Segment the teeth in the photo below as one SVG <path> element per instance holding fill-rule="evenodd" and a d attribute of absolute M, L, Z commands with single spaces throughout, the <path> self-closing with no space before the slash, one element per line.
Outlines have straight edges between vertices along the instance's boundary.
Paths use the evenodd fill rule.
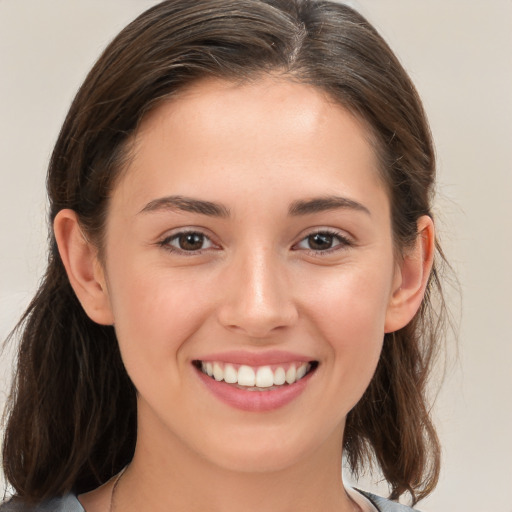
<path fill-rule="evenodd" d="M 255 386 L 255 380 L 256 378 L 254 370 L 248 366 L 243 365 L 239 367 L 238 376 L 238 384 L 242 386 Z"/>
<path fill-rule="evenodd" d="M 295 382 L 296 380 L 296 370 L 294 365 L 291 365 L 289 369 L 286 372 L 286 382 L 289 384 L 291 384 Z"/>
<path fill-rule="evenodd" d="M 274 370 L 269 366 L 265 366 L 254 368 L 247 365 L 242 365 L 237 368 L 232 364 L 217 362 L 201 362 L 201 368 L 202 372 L 218 381 L 224 381 L 230 384 L 237 384 L 249 388 L 259 388 L 263 389 L 286 384 L 292 384 L 303 378 L 311 368 L 309 363 L 292 364 L 286 369 L 282 366 L 275 367 Z"/>
<path fill-rule="evenodd" d="M 236 369 L 231 365 L 227 363 L 224 369 L 224 381 L 227 383 L 237 383 L 238 381 L 238 373 Z"/>
<path fill-rule="evenodd" d="M 256 386 L 264 388 L 266 387 L 270 387 L 274 385 L 274 375 L 270 367 L 266 366 L 261 367 L 257 370 L 256 377 Z"/>
<path fill-rule="evenodd" d="M 224 373 L 222 368 L 219 364 L 215 362 L 213 365 L 213 376 L 215 380 L 220 381 L 224 379 Z"/>
<path fill-rule="evenodd" d="M 298 368 L 297 369 L 296 376 L 296 380 L 299 380 L 305 376 L 307 369 L 307 365 L 302 365 Z"/>
<path fill-rule="evenodd" d="M 274 381 L 274 385 L 283 385 L 286 381 L 286 373 L 282 367 L 278 367 L 275 371 L 273 381 Z"/>

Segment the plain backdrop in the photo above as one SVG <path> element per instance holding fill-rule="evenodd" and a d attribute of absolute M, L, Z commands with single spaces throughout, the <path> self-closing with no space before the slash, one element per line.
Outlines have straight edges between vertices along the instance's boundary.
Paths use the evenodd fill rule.
<path fill-rule="evenodd" d="M 440 484 L 434 494 L 418 506 L 426 512 L 511 512 L 512 466 L 512 257 L 512 0 L 360 0 L 349 2 L 372 21 L 394 49 L 415 81 L 428 113 L 436 143 L 439 165 L 439 195 L 436 208 L 438 227 L 449 259 L 456 269 L 462 288 L 462 307 L 454 293 L 454 317 L 460 323 L 458 359 L 453 339 L 449 340 L 449 360 L 445 380 L 434 409 L 443 446 L 444 464 Z M 45 172 L 51 149 L 74 93 L 104 46 L 127 22 L 156 1 L 144 0 L 0 0 L 0 339 L 4 339 L 31 298 L 45 265 L 46 233 Z M 0 362 L 0 402 L 4 399 L 12 363 L 7 352 Z M 383 492 L 382 484 L 375 486 L 368 477 L 358 485 Z"/>

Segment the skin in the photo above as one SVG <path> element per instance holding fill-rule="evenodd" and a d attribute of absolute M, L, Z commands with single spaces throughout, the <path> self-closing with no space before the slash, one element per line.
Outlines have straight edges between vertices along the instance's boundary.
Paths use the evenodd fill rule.
<path fill-rule="evenodd" d="M 138 391 L 138 439 L 134 458 L 116 488 L 115 510 L 230 511 L 339 511 L 359 510 L 343 490 L 340 473 L 345 416 L 361 397 L 375 372 L 385 332 L 395 331 L 410 322 L 421 302 L 432 261 L 434 234 L 430 218 L 419 218 L 417 244 L 395 261 L 388 196 L 377 172 L 378 165 L 364 125 L 316 88 L 270 77 L 243 85 L 214 80 L 200 82 L 147 116 L 138 133 L 133 157 L 112 194 L 103 256 L 82 236 L 74 212 L 64 209 L 55 220 L 55 232 L 70 281 L 89 316 L 98 323 L 115 325 L 125 366 Z M 197 376 L 192 360 L 235 349 L 256 353 L 277 349 L 303 354 L 320 363 L 301 396 L 272 412 L 249 412 L 230 407 L 213 396 Z M 155 205 L 155 200 L 176 195 L 220 204 L 224 215 L 215 216 Z M 298 202 L 330 196 L 345 198 L 360 205 L 292 215 L 289 209 Z M 79 498 L 88 512 L 109 511 L 112 482 Z M 186 229 L 205 234 L 201 251 L 180 251 L 175 235 Z M 328 231 L 332 248 L 313 251 L 309 235 Z"/>

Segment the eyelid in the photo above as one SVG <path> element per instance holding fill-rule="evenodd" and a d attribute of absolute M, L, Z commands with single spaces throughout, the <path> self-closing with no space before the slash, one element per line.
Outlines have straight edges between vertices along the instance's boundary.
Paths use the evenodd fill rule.
<path fill-rule="evenodd" d="M 351 247 L 355 245 L 353 238 L 345 232 L 334 228 L 320 227 L 315 227 L 308 230 L 300 235 L 300 239 L 292 246 L 292 250 L 301 250 L 316 255 L 327 255 Z M 335 238 L 340 242 L 336 245 L 324 250 L 302 248 L 298 248 L 299 244 L 307 240 L 311 236 L 316 234 L 326 234 Z"/>
<path fill-rule="evenodd" d="M 210 250 L 218 250 L 221 248 L 220 244 L 216 241 L 214 236 L 211 235 L 207 229 L 194 226 L 189 226 L 185 227 L 179 227 L 167 232 L 158 239 L 157 245 L 170 252 L 180 255 L 191 256 L 198 255 Z M 210 247 L 189 251 L 180 249 L 180 248 L 170 245 L 170 242 L 176 239 L 180 236 L 187 234 L 198 234 L 202 236 L 211 243 Z"/>
<path fill-rule="evenodd" d="M 214 235 L 210 234 L 210 230 L 202 227 L 194 226 L 187 226 L 173 229 L 164 233 L 158 240 L 156 244 L 169 251 L 178 254 L 189 256 L 198 255 L 211 250 L 220 250 L 222 247 Z M 342 250 L 355 245 L 353 237 L 342 230 L 330 227 L 315 227 L 303 232 L 297 242 L 292 245 L 292 250 L 298 250 L 316 255 L 325 255 Z M 170 241 L 174 240 L 181 235 L 192 233 L 199 234 L 209 241 L 212 246 L 202 249 L 187 251 L 170 245 Z M 298 247 L 300 243 L 304 242 L 307 238 L 316 234 L 325 234 L 336 238 L 339 242 L 333 247 L 323 250 L 302 248 Z"/>

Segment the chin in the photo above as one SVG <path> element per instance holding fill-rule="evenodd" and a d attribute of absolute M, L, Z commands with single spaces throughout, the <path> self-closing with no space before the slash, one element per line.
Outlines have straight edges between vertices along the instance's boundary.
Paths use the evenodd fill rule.
<path fill-rule="evenodd" d="M 241 473 L 273 473 L 283 471 L 292 467 L 300 465 L 301 461 L 309 459 L 318 448 L 318 440 L 310 439 L 306 436 L 297 433 L 285 435 L 280 431 L 276 436 L 267 432 L 258 435 L 253 432 L 247 436 L 228 439 L 218 439 L 216 445 L 212 447 L 208 458 L 217 466 L 229 471 Z"/>
<path fill-rule="evenodd" d="M 298 454 L 284 453 L 274 448 L 271 453 L 254 450 L 243 452 L 224 454 L 222 458 L 216 458 L 215 463 L 226 471 L 249 474 L 264 474 L 280 472 L 285 470 L 298 464 L 302 458 Z"/>

